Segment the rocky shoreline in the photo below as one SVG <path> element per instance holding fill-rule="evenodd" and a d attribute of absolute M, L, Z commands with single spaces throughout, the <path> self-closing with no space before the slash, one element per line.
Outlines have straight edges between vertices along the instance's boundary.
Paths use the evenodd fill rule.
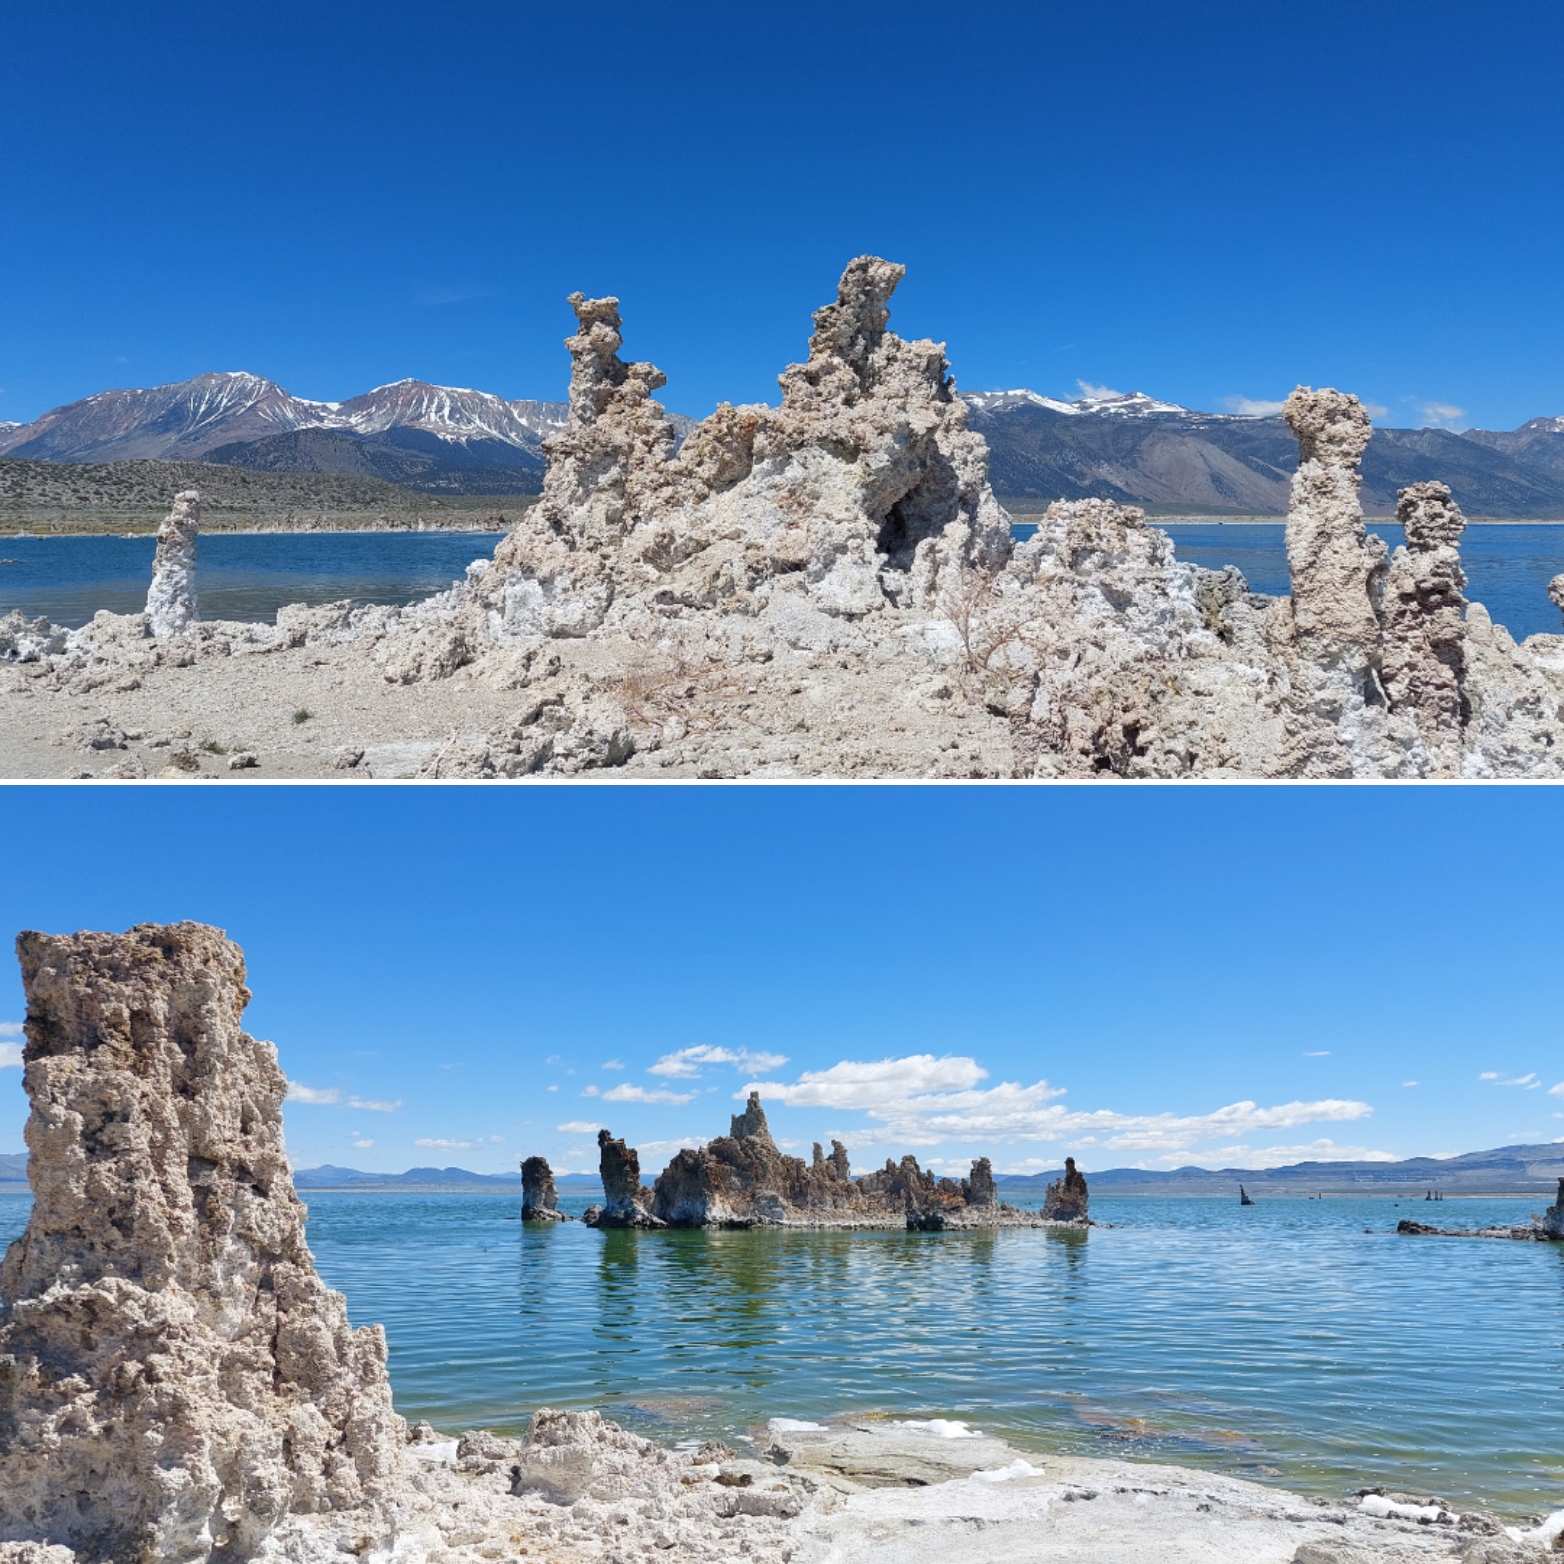
<path fill-rule="evenodd" d="M 622 361 L 618 301 L 576 295 L 569 422 L 547 440 L 544 494 L 452 590 L 404 608 L 293 605 L 271 627 L 200 622 L 161 636 L 145 615 L 104 615 L 71 633 L 13 615 L 0 624 L 0 767 L 6 775 L 127 775 L 49 752 L 87 718 L 122 734 L 172 728 L 255 756 L 260 774 L 494 779 L 603 772 L 624 777 L 1542 777 L 1564 776 L 1564 634 L 1515 640 L 1466 594 L 1458 542 L 1467 522 L 1441 483 L 1403 489 L 1397 514 L 1408 541 L 1393 553 L 1364 527 L 1358 498 L 1370 416 L 1353 395 L 1299 387 L 1285 405 L 1301 453 L 1286 528 L 1292 596 L 1254 594 L 1240 573 L 1178 562 L 1170 540 L 1138 510 L 1099 500 L 1054 503 L 1030 540 L 1015 543 L 940 344 L 903 341 L 886 326 L 902 267 L 865 255 L 847 266 L 834 301 L 816 312 L 808 360 L 783 371 L 781 407 L 723 405 L 681 442 L 653 394 L 665 379 L 652 364 Z M 277 717 L 300 709 L 319 720 L 331 749 L 301 744 Z M 362 757 L 388 745 L 403 757 L 377 767 Z"/>
<path fill-rule="evenodd" d="M 249 995 L 241 950 L 212 927 L 183 923 L 68 936 L 21 934 L 31 1215 L 0 1266 L 0 1564 L 479 1564 L 540 1559 L 581 1564 L 737 1564 L 890 1564 L 909 1561 L 1111 1564 L 1137 1556 L 1191 1564 L 1350 1564 L 1431 1559 L 1517 1564 L 1550 1556 L 1564 1512 L 1523 1529 L 1436 1498 L 1366 1489 L 1340 1500 L 1303 1497 L 1200 1471 L 1021 1452 L 954 1419 L 774 1421 L 754 1436 L 665 1450 L 588 1410 L 538 1410 L 519 1439 L 480 1429 L 445 1439 L 425 1423 L 410 1430 L 392 1406 L 383 1330 L 349 1325 L 345 1300 L 317 1277 L 281 1136 L 285 1081 L 273 1047 L 241 1030 Z M 703 1218 L 768 1210 L 779 1180 L 799 1177 L 848 1206 L 845 1150 L 828 1175 L 777 1153 L 753 1098 L 721 1151 L 681 1164 L 679 1198 L 705 1200 Z M 940 1202 L 992 1212 L 980 1163 L 963 1184 L 921 1176 L 899 1192 L 909 1216 Z M 657 1191 L 641 1194 L 634 1152 L 604 1133 L 620 1205 L 651 1213 Z M 525 1183 L 533 1221 L 557 1208 L 546 1166 L 529 1158 Z M 1068 1175 L 1057 1181 L 1056 1207 L 1084 1205 L 1086 1190 Z M 893 1177 L 874 1196 L 889 1204 Z"/>

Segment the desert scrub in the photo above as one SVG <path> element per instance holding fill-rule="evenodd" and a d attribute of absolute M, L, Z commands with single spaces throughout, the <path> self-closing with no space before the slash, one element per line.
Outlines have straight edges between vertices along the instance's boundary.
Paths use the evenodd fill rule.
<path fill-rule="evenodd" d="M 292 717 L 292 722 L 296 725 L 300 725 L 312 719 L 314 714 L 306 708 L 300 707 L 293 712 Z"/>
<path fill-rule="evenodd" d="M 209 739 L 199 746 L 203 752 L 216 756 L 229 754 L 228 748 L 214 739 Z"/>

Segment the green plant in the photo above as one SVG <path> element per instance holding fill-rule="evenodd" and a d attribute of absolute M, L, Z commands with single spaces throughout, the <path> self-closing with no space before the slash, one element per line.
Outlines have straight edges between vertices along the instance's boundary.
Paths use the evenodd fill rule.
<path fill-rule="evenodd" d="M 227 748 L 214 739 L 209 739 L 199 746 L 202 751 L 217 756 L 224 755 L 229 752 Z"/>
<path fill-rule="evenodd" d="M 304 707 L 300 707 L 293 712 L 292 716 L 292 720 L 295 725 L 300 725 L 310 720 L 314 714 Z"/>

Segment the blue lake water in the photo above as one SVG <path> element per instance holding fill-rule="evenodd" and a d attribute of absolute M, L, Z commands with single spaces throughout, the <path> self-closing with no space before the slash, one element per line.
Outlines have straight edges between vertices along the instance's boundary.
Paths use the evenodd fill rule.
<path fill-rule="evenodd" d="M 473 559 L 490 555 L 498 534 L 358 533 L 207 535 L 198 541 L 198 594 L 206 617 L 269 622 L 284 603 L 335 601 L 405 603 L 448 587 Z M 155 544 L 150 537 L 0 538 L 0 614 L 16 608 L 72 626 L 84 623 L 99 609 L 133 613 L 143 607 Z M 1547 581 L 1564 570 L 1564 527 L 1532 524 L 1485 524 L 1467 529 L 1461 548 L 1470 583 L 1468 593 L 1518 638 L 1562 629 L 1560 616 L 1547 597 Z M 1290 590 L 1282 526 L 1267 524 L 1180 524 L 1168 526 L 1180 557 L 1213 568 L 1235 563 L 1255 591 L 1282 595 Z M 1394 546 L 1403 541 L 1400 527 L 1376 522 L 1370 527 Z M 1016 536 L 1030 536 L 1033 527 L 1020 525 Z"/>
<path fill-rule="evenodd" d="M 659 1441 L 755 1434 L 770 1415 L 820 1420 L 845 1413 L 959 1417 L 1025 1447 L 1174 1461 L 1330 1494 L 1374 1482 L 1492 1505 L 1513 1517 L 1564 1507 L 1564 1245 L 1395 1237 L 1396 1218 L 1436 1211 L 1424 1203 L 1335 1197 L 1321 1200 L 1094 1199 L 1094 1217 L 1115 1225 L 1081 1233 L 596 1232 L 574 1223 L 522 1227 L 513 1195 L 311 1194 L 310 1241 L 324 1277 L 346 1292 L 353 1321 L 385 1323 L 398 1409 L 448 1431 L 478 1424 L 516 1430 L 537 1405 L 595 1406 Z M 1520 1220 L 1546 1201 L 1449 1200 L 1436 1208 L 1443 1226 Z M 26 1196 L 0 1196 L 0 1238 L 25 1224 Z"/>
<path fill-rule="evenodd" d="M 208 534 L 197 542 L 197 594 L 204 617 L 252 622 L 273 620 L 279 606 L 300 602 L 408 603 L 448 588 L 474 559 L 489 556 L 502 535 L 487 533 L 350 533 Z M 0 537 L 0 615 L 14 608 L 72 627 L 84 624 L 100 609 L 126 614 L 144 609 L 156 540 L 144 537 Z"/>

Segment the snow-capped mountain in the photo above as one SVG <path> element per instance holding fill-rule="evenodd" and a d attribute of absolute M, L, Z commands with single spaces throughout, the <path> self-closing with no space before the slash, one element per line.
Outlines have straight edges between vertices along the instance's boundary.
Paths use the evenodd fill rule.
<path fill-rule="evenodd" d="M 1140 392 L 1127 393 L 1109 392 L 1068 400 L 1048 397 L 1027 389 L 992 392 L 961 392 L 962 400 L 979 412 L 1003 412 L 1025 407 L 1035 407 L 1066 415 L 1093 415 L 1135 417 L 1153 414 L 1171 414 L 1198 417 L 1221 416 L 1194 413 L 1180 405 L 1158 400 Z"/>
<path fill-rule="evenodd" d="M 494 441 L 527 453 L 533 466 L 541 439 L 564 421 L 565 404 L 534 401 L 510 402 L 488 393 L 403 380 L 340 403 L 299 399 L 265 378 L 244 372 L 212 372 L 185 381 L 147 389 L 110 390 L 51 411 L 30 424 L 0 429 L 0 454 L 63 462 L 94 462 L 136 458 L 199 458 L 218 448 L 311 429 L 341 430 L 360 436 L 382 435 L 394 429 L 416 429 L 452 442 Z"/>

